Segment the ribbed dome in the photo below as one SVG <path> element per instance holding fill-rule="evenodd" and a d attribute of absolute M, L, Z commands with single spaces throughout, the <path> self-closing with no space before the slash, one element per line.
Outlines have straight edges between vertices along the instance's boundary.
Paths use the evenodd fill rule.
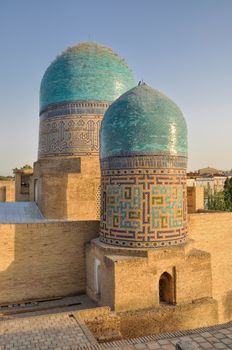
<path fill-rule="evenodd" d="M 81 43 L 66 50 L 53 61 L 46 71 L 41 82 L 40 95 L 40 111 L 44 110 L 48 105 L 65 102 L 69 102 L 81 100 L 108 101 L 113 101 L 126 91 L 132 88 L 135 84 L 132 72 L 127 65 L 125 61 L 121 58 L 109 48 L 103 46 L 93 42 Z"/>
<path fill-rule="evenodd" d="M 175 103 L 163 94 L 145 84 L 141 84 L 133 88 L 121 96 L 108 108 L 103 119 L 100 135 L 101 145 L 101 158 L 116 156 L 150 154 L 154 153 L 187 156 L 187 128 L 185 120 L 180 110 Z"/>

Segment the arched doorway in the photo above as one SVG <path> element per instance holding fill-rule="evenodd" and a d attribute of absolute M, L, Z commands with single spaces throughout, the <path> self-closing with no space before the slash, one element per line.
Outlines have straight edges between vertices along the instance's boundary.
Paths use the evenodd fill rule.
<path fill-rule="evenodd" d="M 169 273 L 165 272 L 161 275 L 161 276 L 159 280 L 159 299 L 160 303 L 170 303 L 170 304 L 174 303 L 174 288 L 173 279 L 171 275 Z"/>

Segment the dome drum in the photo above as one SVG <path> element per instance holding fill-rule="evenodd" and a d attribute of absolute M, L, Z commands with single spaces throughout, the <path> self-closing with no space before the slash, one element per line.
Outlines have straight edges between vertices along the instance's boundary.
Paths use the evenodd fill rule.
<path fill-rule="evenodd" d="M 100 225 L 100 240 L 104 243 L 134 248 L 152 248 L 182 244 L 186 242 L 187 232 L 187 203 L 186 168 L 174 168 L 142 167 L 140 166 L 132 169 L 124 167 L 102 170 L 101 180 L 102 200 L 102 213 Z M 150 160 L 145 157 L 143 159 L 144 164 Z M 126 163 L 129 159 L 122 159 L 122 163 Z"/>
<path fill-rule="evenodd" d="M 77 101 L 79 102 L 57 104 L 47 107 L 40 115 L 40 122 L 38 158 L 44 158 L 54 156 L 64 156 L 99 155 L 99 132 L 103 114 L 109 106 L 110 102 L 88 101 Z"/>

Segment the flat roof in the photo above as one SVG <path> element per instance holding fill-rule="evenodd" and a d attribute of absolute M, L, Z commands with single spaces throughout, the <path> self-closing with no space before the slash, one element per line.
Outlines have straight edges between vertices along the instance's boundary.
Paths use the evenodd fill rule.
<path fill-rule="evenodd" d="M 0 205 L 0 224 L 29 223 L 43 222 L 47 222 L 48 221 L 44 218 L 35 202 L 1 202 Z"/>

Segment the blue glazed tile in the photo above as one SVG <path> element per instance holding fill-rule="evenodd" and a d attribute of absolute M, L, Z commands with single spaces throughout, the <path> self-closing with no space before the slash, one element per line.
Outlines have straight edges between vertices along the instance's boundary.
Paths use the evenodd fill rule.
<path fill-rule="evenodd" d="M 102 122 L 100 134 L 101 153 L 101 160 L 108 157 L 156 154 L 166 154 L 187 156 L 187 128 L 186 123 L 181 111 L 175 103 L 163 94 L 145 84 L 142 84 L 135 87 L 125 93 L 121 96 L 107 109 Z"/>
<path fill-rule="evenodd" d="M 132 72 L 127 65 L 125 61 L 121 58 L 109 48 L 103 46 L 92 42 L 87 42 L 76 45 L 66 50 L 53 61 L 46 71 L 41 82 L 40 95 L 40 111 L 44 110 L 48 105 L 65 102 L 76 101 L 82 100 L 87 101 L 91 100 L 96 101 L 113 101 L 126 91 L 135 86 L 135 83 Z"/>

